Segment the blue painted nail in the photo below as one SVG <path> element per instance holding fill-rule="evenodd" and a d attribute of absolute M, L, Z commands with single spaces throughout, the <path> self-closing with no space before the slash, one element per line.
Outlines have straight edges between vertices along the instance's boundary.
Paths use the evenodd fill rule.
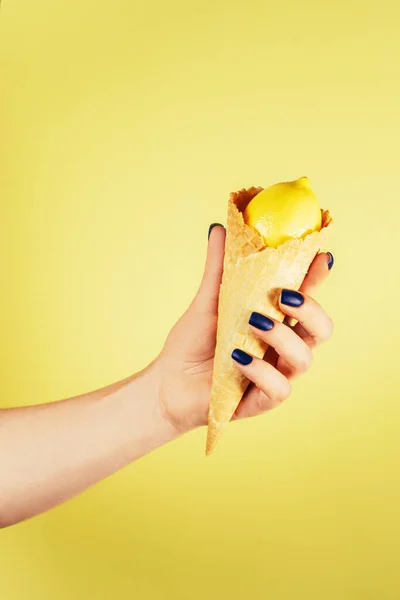
<path fill-rule="evenodd" d="M 331 252 L 327 252 L 328 258 L 329 256 L 328 265 L 328 266 L 329 271 L 332 267 L 334 263 L 334 258 Z"/>
<path fill-rule="evenodd" d="M 223 225 L 219 223 L 213 223 L 209 226 L 208 235 L 208 240 L 210 237 L 211 232 L 214 227 L 219 226 L 223 227 Z"/>
<path fill-rule="evenodd" d="M 267 331 L 271 330 L 274 326 L 274 321 L 266 316 L 261 314 L 257 312 L 252 312 L 249 320 L 249 324 L 263 331 Z"/>
<path fill-rule="evenodd" d="M 235 349 L 232 353 L 232 358 L 237 362 L 242 365 L 247 365 L 251 363 L 253 359 L 253 357 L 245 352 L 239 349 Z"/>
<path fill-rule="evenodd" d="M 300 307 L 304 302 L 304 298 L 301 293 L 293 290 L 283 289 L 281 293 L 281 298 L 280 300 L 282 304 L 292 307 Z"/>

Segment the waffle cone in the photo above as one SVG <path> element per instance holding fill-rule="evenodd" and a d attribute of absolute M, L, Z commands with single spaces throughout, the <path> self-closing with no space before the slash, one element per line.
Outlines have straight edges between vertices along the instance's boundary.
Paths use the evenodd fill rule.
<path fill-rule="evenodd" d="M 244 223 L 242 213 L 251 199 L 264 188 L 253 188 L 230 194 L 228 205 L 228 214 L 223 276 L 219 295 L 217 341 L 215 354 L 208 423 L 206 455 L 211 454 L 218 440 L 231 419 L 249 383 L 248 379 L 235 367 L 231 354 L 236 347 L 262 359 L 268 346 L 253 334 L 248 323 L 251 312 L 257 311 L 282 322 L 286 316 L 279 309 L 278 299 L 281 288 L 299 289 L 313 259 L 325 244 L 331 221 L 329 211 L 322 211 L 322 230 L 307 235 L 304 239 L 290 239 L 275 248 L 265 247 L 264 241 L 253 228 Z"/>

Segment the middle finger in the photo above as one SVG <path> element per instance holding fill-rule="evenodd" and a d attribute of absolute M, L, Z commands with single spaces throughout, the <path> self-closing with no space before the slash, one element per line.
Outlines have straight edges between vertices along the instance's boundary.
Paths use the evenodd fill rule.
<path fill-rule="evenodd" d="M 249 322 L 255 335 L 260 338 L 276 351 L 281 360 L 285 363 L 285 375 L 291 378 L 304 372 L 311 366 L 312 360 L 312 352 L 305 342 L 290 328 L 286 325 L 262 314 L 257 312 L 253 312 L 250 317 Z"/>

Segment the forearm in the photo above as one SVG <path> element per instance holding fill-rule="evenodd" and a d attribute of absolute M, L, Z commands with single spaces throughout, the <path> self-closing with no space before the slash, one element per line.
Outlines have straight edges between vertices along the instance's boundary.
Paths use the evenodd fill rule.
<path fill-rule="evenodd" d="M 160 410 L 157 394 L 157 367 L 154 362 L 150 367 L 132 377 L 103 389 L 78 397 L 49 404 L 0 411 L 0 527 L 10 525 L 44 511 L 64 501 L 176 436 L 176 431 Z"/>

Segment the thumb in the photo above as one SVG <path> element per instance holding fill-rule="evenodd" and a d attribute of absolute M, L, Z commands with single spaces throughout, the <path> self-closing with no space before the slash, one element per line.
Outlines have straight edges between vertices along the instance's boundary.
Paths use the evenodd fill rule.
<path fill-rule="evenodd" d="M 196 298 L 196 302 L 200 309 L 206 312 L 217 312 L 219 291 L 222 278 L 225 242 L 226 232 L 224 226 L 218 223 L 210 225 L 209 233 L 209 237 L 207 254 L 205 267 L 202 279 Z"/>

